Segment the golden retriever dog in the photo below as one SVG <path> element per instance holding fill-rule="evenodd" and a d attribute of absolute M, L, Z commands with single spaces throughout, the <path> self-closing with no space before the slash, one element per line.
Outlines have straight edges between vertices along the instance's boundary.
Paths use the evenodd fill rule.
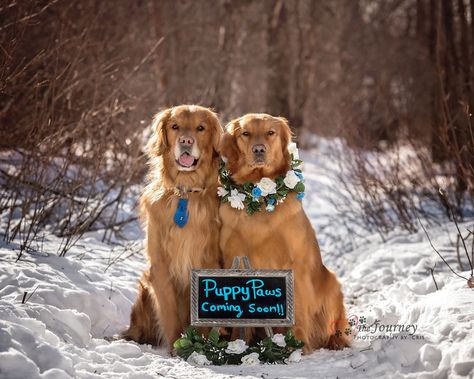
<path fill-rule="evenodd" d="M 173 343 L 190 323 L 190 274 L 192 268 L 220 268 L 220 258 L 218 243 L 219 228 L 217 188 L 218 184 L 218 167 L 219 161 L 217 150 L 222 133 L 222 129 L 216 115 L 209 109 L 194 105 L 184 105 L 167 109 L 155 116 L 152 128 L 153 132 L 148 148 L 151 168 L 147 185 L 141 198 L 141 208 L 146 234 L 146 252 L 150 266 L 140 280 L 138 297 L 132 309 L 129 329 L 124 333 L 124 337 L 142 343 L 157 345 L 164 343 L 171 349 Z"/>
<path fill-rule="evenodd" d="M 224 267 L 230 267 L 234 257 L 244 255 L 248 256 L 253 267 L 257 269 L 292 269 L 294 274 L 295 336 L 305 342 L 305 353 L 320 348 L 340 349 L 350 345 L 350 338 L 344 333 L 348 327 L 340 284 L 334 274 L 323 265 L 315 233 L 296 193 L 290 191 L 284 202 L 276 205 L 273 213 L 262 210 L 250 215 L 244 210 L 235 209 L 228 203 L 221 203 L 219 213 L 222 224 L 219 242 L 224 261 Z M 288 151 L 288 145 L 291 140 L 291 132 L 286 119 L 265 114 L 248 114 L 229 123 L 221 141 L 220 152 L 235 183 L 240 184 L 247 182 L 256 183 L 265 177 L 273 180 L 280 175 L 284 176 L 290 168 L 290 155 Z"/>

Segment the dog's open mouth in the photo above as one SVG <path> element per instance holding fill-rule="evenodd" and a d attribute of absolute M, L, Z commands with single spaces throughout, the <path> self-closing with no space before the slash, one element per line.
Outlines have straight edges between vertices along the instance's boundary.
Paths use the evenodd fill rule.
<path fill-rule="evenodd" d="M 183 167 L 188 168 L 192 167 L 197 165 L 199 159 L 197 158 L 196 158 L 187 152 L 185 152 L 180 155 L 178 160 L 177 161 L 178 164 Z"/>

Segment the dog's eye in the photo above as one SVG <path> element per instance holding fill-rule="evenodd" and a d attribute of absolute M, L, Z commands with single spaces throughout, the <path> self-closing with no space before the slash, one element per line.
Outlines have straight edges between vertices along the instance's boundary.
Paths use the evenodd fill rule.
<path fill-rule="evenodd" d="M 248 136 L 251 134 L 247 131 L 245 131 L 241 134 L 244 136 Z"/>
<path fill-rule="evenodd" d="M 203 125 L 199 125 L 197 128 L 198 131 L 203 131 L 205 129 Z"/>
<path fill-rule="evenodd" d="M 270 136 L 275 134 L 275 132 L 271 130 L 267 132 L 267 136 L 268 134 Z"/>
<path fill-rule="evenodd" d="M 173 124 L 172 127 L 172 129 L 177 130 L 179 128 L 177 124 Z"/>

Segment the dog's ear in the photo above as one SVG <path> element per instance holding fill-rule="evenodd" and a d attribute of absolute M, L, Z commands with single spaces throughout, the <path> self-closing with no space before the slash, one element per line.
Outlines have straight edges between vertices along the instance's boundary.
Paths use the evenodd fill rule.
<path fill-rule="evenodd" d="M 275 117 L 280 121 L 281 129 L 281 141 L 283 154 L 285 157 L 287 153 L 288 155 L 288 146 L 291 141 L 292 137 L 292 132 L 287 119 L 283 117 Z"/>
<path fill-rule="evenodd" d="M 239 159 L 239 150 L 237 144 L 236 138 L 234 134 L 235 126 L 235 121 L 233 121 L 226 126 L 226 132 L 222 136 L 219 146 L 218 150 L 220 154 L 224 161 L 229 162 L 230 166 Z"/>
<path fill-rule="evenodd" d="M 169 108 L 155 115 L 153 119 L 152 128 L 152 135 L 150 140 L 147 146 L 148 154 L 151 156 L 160 156 L 164 154 L 166 150 L 169 146 L 166 134 L 166 126 L 171 115 L 172 109 L 173 108 Z"/>
<path fill-rule="evenodd" d="M 213 129 L 214 129 L 212 137 L 212 142 L 213 152 L 215 156 L 218 156 L 219 154 L 220 143 L 222 134 L 223 134 L 223 130 L 220 123 L 216 113 L 210 111 L 211 113 L 211 121 Z"/>

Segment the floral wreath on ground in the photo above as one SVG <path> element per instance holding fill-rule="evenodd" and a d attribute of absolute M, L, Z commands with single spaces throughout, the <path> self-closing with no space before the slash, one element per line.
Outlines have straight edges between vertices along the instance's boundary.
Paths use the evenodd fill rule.
<path fill-rule="evenodd" d="M 263 206 L 269 212 L 273 212 L 276 205 L 284 202 L 289 192 L 296 192 L 296 199 L 303 200 L 305 192 L 304 178 L 300 167 L 303 162 L 299 159 L 299 155 L 296 143 L 290 143 L 288 149 L 291 159 L 290 169 L 285 176 L 277 176 L 275 180 L 265 177 L 255 184 L 248 182 L 241 184 L 236 184 L 232 179 L 224 161 L 222 161 L 219 171 L 220 187 L 218 187 L 218 195 L 223 203 L 229 202 L 232 208 L 241 210 L 245 209 L 249 215 L 262 210 Z"/>
<path fill-rule="evenodd" d="M 180 339 L 176 340 L 173 345 L 176 350 L 178 356 L 184 359 L 189 363 L 197 365 L 208 365 L 212 364 L 217 365 L 232 364 L 255 365 L 262 363 L 283 363 L 300 362 L 302 353 L 301 350 L 304 345 L 302 341 L 296 339 L 291 330 L 286 333 L 286 335 L 278 334 L 266 338 L 257 343 L 257 345 L 249 347 L 243 340 L 239 339 L 230 342 L 220 338 L 219 332 L 215 329 L 211 330 L 207 338 L 199 334 L 195 328 L 190 326 Z"/>

